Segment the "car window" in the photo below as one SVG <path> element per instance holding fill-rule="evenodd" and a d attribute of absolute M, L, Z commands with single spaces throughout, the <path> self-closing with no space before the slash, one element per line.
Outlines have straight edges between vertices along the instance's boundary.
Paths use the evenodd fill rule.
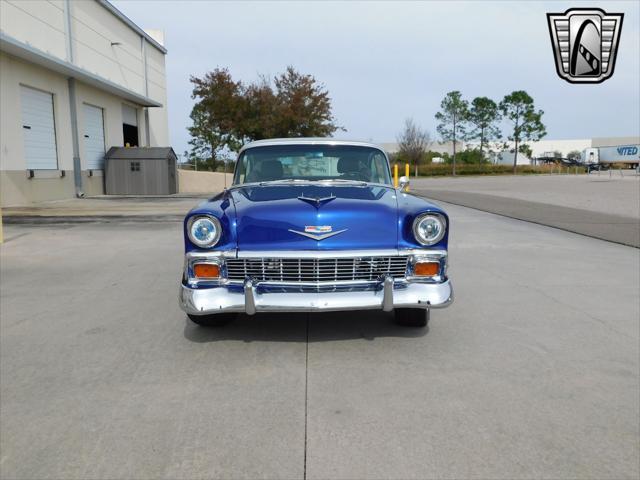
<path fill-rule="evenodd" d="M 234 180 L 234 184 L 293 179 L 314 181 L 315 180 L 350 180 L 374 183 L 390 184 L 390 174 L 386 157 L 380 150 L 371 147 L 344 145 L 275 145 L 249 148 L 242 152 L 238 160 Z"/>

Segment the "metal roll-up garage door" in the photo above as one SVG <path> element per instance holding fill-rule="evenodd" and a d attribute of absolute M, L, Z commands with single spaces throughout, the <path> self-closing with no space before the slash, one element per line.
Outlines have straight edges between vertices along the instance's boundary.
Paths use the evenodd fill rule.
<path fill-rule="evenodd" d="M 25 155 L 27 169 L 58 169 L 53 101 L 53 94 L 24 86 L 21 86 L 21 99 L 22 121 Z"/>
<path fill-rule="evenodd" d="M 103 109 L 91 105 L 83 104 L 84 124 L 84 141 L 86 161 L 86 168 L 92 170 L 104 169 L 105 145 L 104 130 Z"/>

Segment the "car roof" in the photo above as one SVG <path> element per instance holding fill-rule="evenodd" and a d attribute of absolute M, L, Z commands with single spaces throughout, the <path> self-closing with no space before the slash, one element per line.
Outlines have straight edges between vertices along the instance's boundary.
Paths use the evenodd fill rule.
<path fill-rule="evenodd" d="M 259 140 L 248 143 L 241 148 L 240 153 L 246 149 L 261 146 L 286 145 L 338 145 L 361 146 L 376 148 L 384 152 L 384 149 L 379 145 L 370 142 L 354 140 L 345 140 L 323 137 L 299 137 L 297 138 L 278 138 Z"/>

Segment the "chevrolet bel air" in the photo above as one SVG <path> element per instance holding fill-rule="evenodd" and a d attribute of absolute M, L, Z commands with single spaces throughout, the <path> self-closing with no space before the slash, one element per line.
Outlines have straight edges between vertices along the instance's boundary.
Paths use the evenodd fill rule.
<path fill-rule="evenodd" d="M 441 208 L 407 192 L 408 179 L 402 177 L 397 188 L 393 184 L 387 155 L 381 148 L 369 143 L 328 139 L 296 138 L 257 141 L 244 146 L 238 156 L 232 186 L 188 212 L 184 222 L 185 260 L 179 295 L 179 304 L 192 321 L 201 325 L 223 325 L 239 313 L 340 311 L 369 309 L 393 312 L 398 324 L 419 327 L 427 326 L 431 309 L 446 307 L 454 300 L 452 286 L 447 274 L 447 248 L 450 219 Z"/>

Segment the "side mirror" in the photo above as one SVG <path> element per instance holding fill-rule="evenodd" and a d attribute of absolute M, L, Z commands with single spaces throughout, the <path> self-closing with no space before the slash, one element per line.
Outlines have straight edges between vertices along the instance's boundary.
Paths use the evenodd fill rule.
<path fill-rule="evenodd" d="M 400 191 L 407 191 L 409 186 L 410 182 L 409 178 L 405 176 L 401 176 L 399 179 L 399 187 L 398 187 Z"/>

